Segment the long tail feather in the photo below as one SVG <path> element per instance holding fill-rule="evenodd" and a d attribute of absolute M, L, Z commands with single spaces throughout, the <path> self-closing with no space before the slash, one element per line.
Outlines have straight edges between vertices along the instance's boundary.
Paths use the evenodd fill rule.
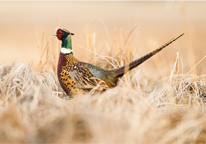
<path fill-rule="evenodd" d="M 172 39 L 168 42 L 163 45 L 159 48 L 158 48 L 155 50 L 140 58 L 135 60 L 130 63 L 115 70 L 115 75 L 117 78 L 121 77 L 127 72 L 132 69 L 136 67 L 151 57 L 160 51 L 164 48 L 166 47 L 178 39 L 185 34 L 183 33 L 177 37 Z"/>

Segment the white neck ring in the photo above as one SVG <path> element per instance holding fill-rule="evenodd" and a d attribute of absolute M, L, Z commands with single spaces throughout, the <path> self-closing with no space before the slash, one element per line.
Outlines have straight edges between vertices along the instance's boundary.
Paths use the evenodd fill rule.
<path fill-rule="evenodd" d="M 73 53 L 73 50 L 65 48 L 62 47 L 60 51 L 60 52 L 64 54 L 68 54 Z"/>

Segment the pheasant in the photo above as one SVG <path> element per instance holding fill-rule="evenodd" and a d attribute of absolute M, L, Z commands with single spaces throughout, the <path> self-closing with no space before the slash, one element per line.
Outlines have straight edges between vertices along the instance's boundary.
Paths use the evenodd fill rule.
<path fill-rule="evenodd" d="M 98 91 L 104 91 L 110 88 L 117 86 L 118 79 L 122 77 L 125 73 L 131 70 L 139 65 L 154 55 L 173 42 L 179 38 L 184 35 L 184 33 L 175 38 L 171 39 L 170 41 L 163 45 L 159 48 L 151 52 L 140 58 L 135 60 L 128 64 L 119 68 L 112 70 L 106 70 L 96 66 L 89 63 L 82 62 L 75 58 L 73 54 L 72 48 L 71 37 L 74 34 L 65 29 L 58 29 L 54 35 L 60 40 L 62 41 L 62 46 L 60 52 L 57 71 L 58 78 L 61 86 L 68 96 L 69 95 L 74 95 L 80 93 L 84 93 L 90 91 L 94 89 Z"/>

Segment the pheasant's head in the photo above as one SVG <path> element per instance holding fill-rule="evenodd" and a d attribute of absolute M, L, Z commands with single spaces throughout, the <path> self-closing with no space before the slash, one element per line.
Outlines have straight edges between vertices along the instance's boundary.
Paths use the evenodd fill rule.
<path fill-rule="evenodd" d="M 58 39 L 61 40 L 65 38 L 69 35 L 74 35 L 74 34 L 69 32 L 68 30 L 64 29 L 59 29 L 55 32 L 57 33 L 53 35 L 57 36 Z"/>
<path fill-rule="evenodd" d="M 59 29 L 55 32 L 57 33 L 53 35 L 56 36 L 57 36 L 58 39 L 62 41 L 62 48 L 72 49 L 71 42 L 71 35 L 75 35 L 72 33 L 71 33 L 68 31 L 64 29 Z"/>

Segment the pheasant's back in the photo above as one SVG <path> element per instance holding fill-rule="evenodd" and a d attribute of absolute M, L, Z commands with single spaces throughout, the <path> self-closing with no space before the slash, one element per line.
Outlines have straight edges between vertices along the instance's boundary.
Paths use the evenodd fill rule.
<path fill-rule="evenodd" d="M 101 68 L 88 63 L 84 63 L 84 66 L 88 68 L 91 73 L 96 77 L 104 81 L 105 81 L 109 88 L 110 87 L 115 87 L 117 84 L 117 80 L 118 80 L 116 76 L 115 78 L 115 74 L 114 71 L 112 71 L 106 70 Z"/>

